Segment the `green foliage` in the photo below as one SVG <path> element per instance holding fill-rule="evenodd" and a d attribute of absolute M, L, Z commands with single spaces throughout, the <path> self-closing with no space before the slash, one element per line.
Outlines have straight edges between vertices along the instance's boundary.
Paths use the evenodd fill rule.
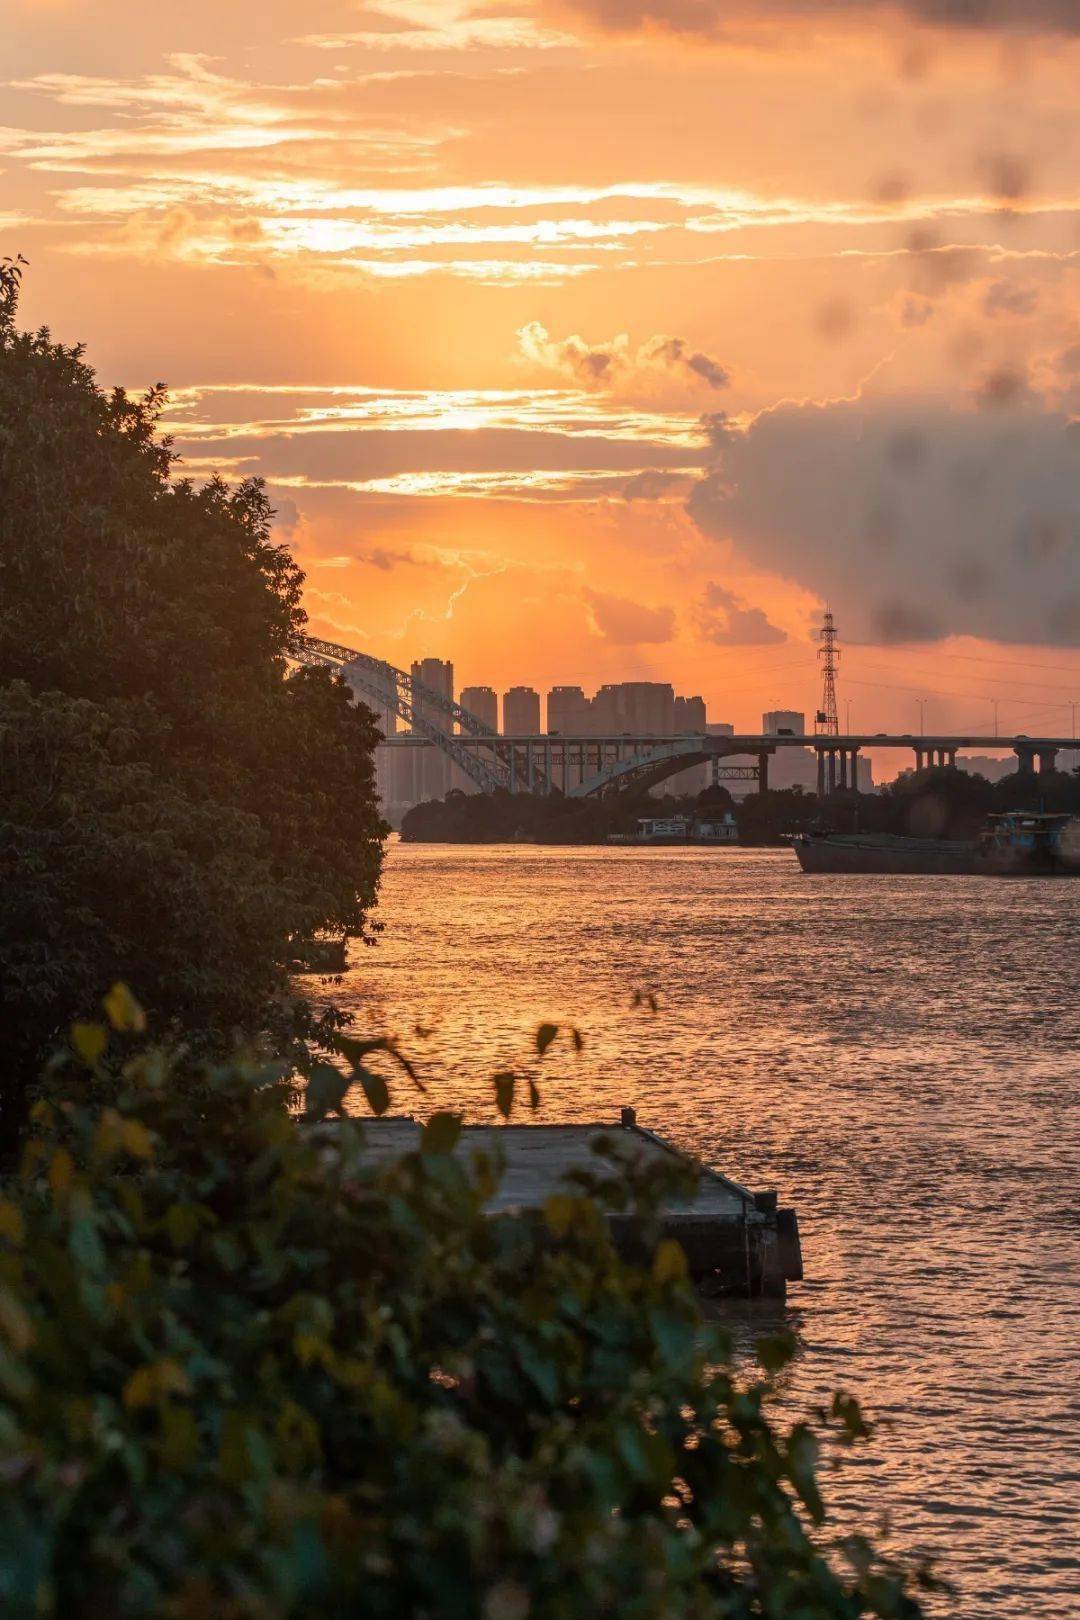
<path fill-rule="evenodd" d="M 374 717 L 324 671 L 287 672 L 286 660 L 303 623 L 300 571 L 272 533 L 273 514 L 261 484 L 175 481 L 170 446 L 156 432 L 165 392 L 156 387 L 141 401 L 99 389 L 79 350 L 15 328 L 19 265 L 6 263 L 0 270 L 0 553 L 4 610 L 0 617 L 0 1015 L 7 1059 L 0 1097 L 0 1134 L 9 1146 L 21 1118 L 21 1092 L 65 1027 L 115 980 L 137 976 L 159 1028 L 174 1020 L 190 1035 L 226 1046 L 234 1029 L 286 1031 L 304 1022 L 285 977 L 293 941 L 319 933 L 361 935 L 377 890 L 383 829 L 375 808 L 372 750 L 377 737 Z"/>
<path fill-rule="evenodd" d="M 1035 776 L 1011 771 L 994 784 L 982 776 L 951 767 L 935 767 L 918 772 L 905 771 L 875 795 L 841 795 L 820 805 L 820 824 L 838 832 L 863 831 L 956 840 L 974 840 L 990 814 L 1009 810 L 1030 809 L 1080 814 L 1080 776 L 1059 771 Z"/>
<path fill-rule="evenodd" d="M 787 834 L 807 829 L 819 815 L 820 803 L 815 795 L 805 792 L 800 786 L 786 789 L 770 789 L 763 793 L 751 792 L 740 802 L 735 811 L 741 843 L 749 845 L 775 845 Z"/>
<path fill-rule="evenodd" d="M 444 800 L 423 802 L 410 809 L 402 820 L 401 835 L 405 841 L 428 842 L 479 843 L 519 841 L 561 845 L 602 843 L 610 833 L 633 831 L 638 817 L 677 814 L 717 815 L 732 807 L 732 797 L 722 788 L 711 787 L 695 797 L 648 797 L 629 793 L 605 799 L 564 797 L 557 793 L 547 798 L 500 790 L 484 795 L 451 791 Z"/>
<path fill-rule="evenodd" d="M 662 1186 L 598 1170 L 591 1189 L 567 1189 L 542 1210 L 493 1220 L 482 1213 L 498 1166 L 453 1155 L 459 1122 L 436 1114 L 415 1153 L 379 1166 L 365 1158 L 362 1124 L 323 1117 L 343 1099 L 318 1072 L 308 1087 L 306 1120 L 291 1111 L 283 1070 L 240 1057 L 193 1073 L 191 1058 L 86 1024 L 71 1055 L 55 1061 L 18 1172 L 0 1200 L 0 1606 L 7 1617 L 210 1616 L 217 1620 L 344 1615 L 559 1620 L 609 1614 L 625 1620 L 852 1620 L 859 1615 L 917 1617 L 919 1605 L 862 1541 L 827 1550 L 816 1465 L 824 1433 L 855 1441 L 866 1429 L 853 1401 L 787 1432 L 769 1419 L 768 1384 L 737 1372 L 717 1331 L 702 1319 L 678 1244 L 661 1242 L 644 1268 L 618 1259 L 598 1202 L 608 1185 L 632 1199 L 646 1227 Z M 113 1020 L 134 1030 L 133 1004 L 113 997 Z M 779 1370 L 791 1345 L 769 1342 L 763 1364 Z M 345 1084 L 372 1054 L 353 1053 Z"/>

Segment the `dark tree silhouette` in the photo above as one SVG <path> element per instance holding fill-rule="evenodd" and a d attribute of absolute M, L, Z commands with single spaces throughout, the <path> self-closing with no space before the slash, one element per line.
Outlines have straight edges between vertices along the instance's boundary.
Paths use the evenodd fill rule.
<path fill-rule="evenodd" d="M 5 1046 L 0 1132 L 8 1145 L 19 1128 L 27 1083 L 61 1031 L 119 978 L 136 985 L 160 1027 L 174 1021 L 210 1040 L 298 1023 L 285 972 L 294 938 L 322 930 L 358 935 L 376 895 L 383 830 L 375 804 L 372 751 L 377 735 L 374 717 L 322 671 L 288 672 L 287 656 L 305 619 L 299 604 L 303 575 L 272 533 L 272 511 L 262 484 L 176 481 L 171 446 L 155 431 L 165 395 L 160 386 L 140 400 L 100 390 L 80 350 L 15 326 L 21 263 L 0 266 L 0 723 L 0 1006 Z"/>

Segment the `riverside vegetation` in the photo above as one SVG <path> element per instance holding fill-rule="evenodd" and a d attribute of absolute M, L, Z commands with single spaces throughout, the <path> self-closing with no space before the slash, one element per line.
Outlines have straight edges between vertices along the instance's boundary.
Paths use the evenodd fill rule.
<path fill-rule="evenodd" d="M 0 555 L 4 613 L 0 614 L 0 1017 L 5 1048 L 0 1107 L 0 1152 L 11 1153 L 24 1121 L 26 1099 L 40 1064 L 73 1020 L 118 979 L 135 981 L 159 1027 L 225 1051 L 235 1029 L 271 1029 L 280 1042 L 305 1033 L 308 1012 L 290 991 L 287 969 L 297 941 L 317 933 L 362 934 L 376 895 L 384 832 L 373 792 L 374 717 L 325 671 L 287 671 L 286 659 L 305 620 L 300 604 L 303 575 L 272 533 L 272 511 L 260 482 L 195 484 L 174 476 L 173 456 L 154 430 L 166 397 L 159 387 L 141 400 L 99 390 L 80 350 L 16 328 L 19 264 L 0 267 Z"/>
<path fill-rule="evenodd" d="M 824 800 L 798 787 L 750 793 L 737 804 L 725 789 L 713 785 L 696 796 L 622 795 L 606 799 L 512 795 L 504 790 L 482 795 L 451 791 L 443 800 L 420 803 L 404 814 L 401 837 L 412 842 L 479 843 L 597 844 L 612 834 L 632 831 L 639 816 L 683 815 L 706 818 L 730 811 L 735 815 L 741 844 L 755 846 L 778 845 L 791 835 L 809 830 L 840 832 L 861 831 L 973 840 L 989 813 L 1043 805 L 1047 810 L 1080 813 L 1080 774 L 1059 772 L 1038 777 L 1010 775 L 995 783 L 955 768 L 937 768 L 904 774 L 874 795 L 845 791 Z"/>
<path fill-rule="evenodd" d="M 102 395 L 78 351 L 15 330 L 18 266 L 6 265 L 0 333 L 0 549 L 8 590 L 0 642 L 3 1098 L 8 1154 L 0 1195 L 0 1608 L 6 1616 L 256 1620 L 355 1615 L 463 1620 L 752 1620 L 915 1620 L 924 1572 L 893 1569 L 859 1536 L 830 1537 L 817 1472 L 834 1445 L 864 1445 L 870 1432 L 855 1400 L 841 1395 L 810 1423 L 776 1424 L 768 1397 L 793 1348 L 786 1338 L 761 1343 L 757 1373 L 736 1367 L 722 1334 L 703 1318 L 677 1245 L 647 1240 L 643 1265 L 619 1259 L 602 1213 L 607 1204 L 637 1210 L 646 1237 L 665 1184 L 637 1178 L 614 1143 L 595 1171 L 535 1212 L 494 1222 L 483 1213 L 499 1164 L 453 1157 L 459 1121 L 445 1112 L 428 1119 L 419 1151 L 376 1170 L 363 1159 L 364 1124 L 346 1113 L 354 1095 L 379 1114 L 416 1076 L 389 1042 L 358 1039 L 289 991 L 288 964 L 297 937 L 326 929 L 363 936 L 377 887 L 382 830 L 372 791 L 373 718 L 329 675 L 286 673 L 302 578 L 273 534 L 262 488 L 178 483 L 153 426 L 164 396 Z M 492 1098 L 506 1116 L 526 1083 L 502 1074 Z M 146 994 L 149 1018 L 120 980 L 127 975 Z M 559 1032 L 537 1030 L 538 1062 Z"/>

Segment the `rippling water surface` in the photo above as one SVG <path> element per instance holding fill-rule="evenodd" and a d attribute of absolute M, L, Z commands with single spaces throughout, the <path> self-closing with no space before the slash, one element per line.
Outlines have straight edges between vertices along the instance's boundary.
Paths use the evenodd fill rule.
<path fill-rule="evenodd" d="M 533 1032 L 540 1019 L 573 1020 L 587 1038 L 580 1058 L 557 1046 L 541 1066 L 545 1120 L 614 1120 L 628 1102 L 642 1121 L 755 1188 L 775 1187 L 799 1212 L 808 1280 L 791 1289 L 786 1314 L 802 1343 L 789 1398 L 802 1407 L 841 1384 L 896 1426 L 830 1481 L 834 1503 L 890 1512 L 892 1545 L 934 1553 L 962 1589 L 956 1611 L 967 1620 L 1080 1614 L 1077 1548 L 1078 1199 L 1080 1039 L 1079 882 L 969 878 L 803 877 L 790 852 L 394 845 L 387 861 L 378 948 L 358 952 L 340 999 L 365 1025 L 404 1034 L 439 1102 L 491 1118 L 489 1077 L 498 1066 L 529 1066 Z M 734 1307 L 740 1331 L 767 1331 L 773 1306 Z M 629 1008 L 636 987 L 658 993 L 658 1016 Z"/>

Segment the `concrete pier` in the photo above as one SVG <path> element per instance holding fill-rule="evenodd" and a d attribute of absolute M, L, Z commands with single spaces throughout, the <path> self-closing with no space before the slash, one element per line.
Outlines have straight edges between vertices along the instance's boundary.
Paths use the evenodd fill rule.
<path fill-rule="evenodd" d="M 545 1125 L 464 1126 L 453 1154 L 467 1163 L 473 1153 L 502 1154 L 505 1168 L 499 1187 L 485 1209 L 492 1218 L 510 1216 L 522 1210 L 540 1208 L 553 1193 L 575 1190 L 564 1178 L 574 1170 L 612 1174 L 612 1162 L 597 1155 L 593 1145 L 602 1136 L 632 1147 L 637 1161 L 645 1166 L 675 1159 L 694 1170 L 696 1186 L 691 1197 L 666 1203 L 661 1211 L 663 1236 L 677 1239 L 685 1252 L 691 1276 L 701 1292 L 713 1297 L 726 1296 L 784 1298 L 788 1281 L 800 1281 L 803 1275 L 797 1218 L 794 1209 L 780 1208 L 776 1192 L 755 1193 L 715 1171 L 690 1160 L 660 1137 L 638 1125 L 634 1109 L 623 1108 L 620 1123 Z M 364 1121 L 367 1154 L 375 1164 L 391 1160 L 419 1148 L 421 1125 L 411 1118 L 385 1118 Z M 616 1245 L 629 1256 L 645 1258 L 640 1224 L 630 1215 L 609 1211 L 607 1218 Z"/>

